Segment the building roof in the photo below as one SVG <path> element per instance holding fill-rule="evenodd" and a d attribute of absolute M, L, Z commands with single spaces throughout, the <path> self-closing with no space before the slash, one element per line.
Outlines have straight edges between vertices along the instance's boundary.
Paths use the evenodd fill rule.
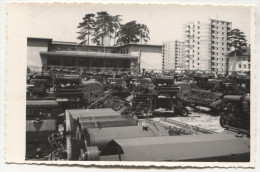
<path fill-rule="evenodd" d="M 148 46 L 153 47 L 162 47 L 162 45 L 150 44 L 139 44 L 130 43 L 126 44 L 120 45 L 117 47 L 130 46 L 143 46 L 150 47 Z"/>
<path fill-rule="evenodd" d="M 56 44 L 69 45 L 77 45 L 77 42 L 72 42 L 58 41 L 52 41 L 52 44 Z"/>
<path fill-rule="evenodd" d="M 75 57 L 87 57 L 104 58 L 110 58 L 125 59 L 129 59 L 133 58 L 136 59 L 139 57 L 135 55 L 125 54 L 107 53 L 97 52 L 93 52 L 75 51 L 55 51 L 53 52 L 40 52 L 40 55 L 54 56 L 58 56 Z"/>
<path fill-rule="evenodd" d="M 70 45 L 84 46 L 93 47 L 100 47 L 115 48 L 119 48 L 125 46 L 143 46 L 150 47 L 148 46 L 153 47 L 162 47 L 162 45 L 148 44 L 142 44 L 130 43 L 121 45 L 111 46 L 95 45 L 83 45 L 79 43 L 75 42 L 59 41 L 52 41 L 53 40 L 50 38 L 42 38 L 32 37 L 28 37 L 28 39 L 40 39 L 45 40 L 43 39 L 49 40 L 53 42 L 51 43 L 54 44 Z"/>
<path fill-rule="evenodd" d="M 250 56 L 250 47 L 245 47 L 241 50 L 238 50 L 236 53 L 237 56 Z M 229 53 L 228 56 L 234 56 L 235 55 L 235 51 L 233 51 Z"/>
<path fill-rule="evenodd" d="M 52 38 L 45 38 L 33 37 L 29 37 L 26 39 L 31 40 L 45 40 L 52 41 Z"/>
<path fill-rule="evenodd" d="M 231 22 L 222 20 L 214 19 L 208 19 L 210 20 L 223 22 L 228 23 L 233 23 Z"/>

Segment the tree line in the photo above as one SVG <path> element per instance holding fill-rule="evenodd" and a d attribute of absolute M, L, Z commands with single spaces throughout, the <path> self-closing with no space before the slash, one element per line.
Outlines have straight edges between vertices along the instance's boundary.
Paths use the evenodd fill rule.
<path fill-rule="evenodd" d="M 105 11 L 102 11 L 95 14 L 91 13 L 85 14 L 83 21 L 79 23 L 80 24 L 76 27 L 80 30 L 77 33 L 80 35 L 76 38 L 81 41 L 81 44 L 89 45 L 91 40 L 95 45 L 104 45 L 104 41 L 107 36 L 109 39 L 109 46 L 112 40 L 113 45 L 120 45 L 130 43 L 146 43 L 150 40 L 149 33 L 150 33 L 148 28 L 146 25 L 138 23 L 135 21 L 131 21 L 124 24 L 120 23 L 122 22 L 121 15 L 116 15 L 114 16 Z"/>

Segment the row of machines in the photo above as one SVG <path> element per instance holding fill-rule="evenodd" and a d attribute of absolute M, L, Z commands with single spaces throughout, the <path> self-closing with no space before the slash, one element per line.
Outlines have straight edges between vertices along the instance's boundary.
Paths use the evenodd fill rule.
<path fill-rule="evenodd" d="M 56 75 L 49 80 L 42 74 L 40 78 L 32 77 L 27 88 L 26 127 L 26 159 L 43 160 L 55 160 L 110 161 L 114 160 L 119 161 L 238 161 L 249 161 L 250 153 L 250 98 L 242 80 L 237 86 L 242 88 L 242 92 L 237 95 L 226 92 L 222 94 L 199 88 L 197 83 L 188 82 L 169 76 L 156 76 L 149 74 L 134 78 L 129 76 L 105 78 L 87 80 L 78 75 L 68 75 L 60 74 Z M 156 122 L 147 118 L 156 116 L 156 109 L 163 108 L 168 111 L 172 111 L 177 115 L 188 116 L 187 106 L 193 107 L 197 105 L 215 107 L 221 116 L 219 124 L 227 130 L 221 133 L 206 132 L 200 133 L 187 131 L 192 127 L 183 124 L 175 127 L 166 126 L 161 122 Z M 225 80 L 224 84 L 229 88 L 230 84 Z"/>

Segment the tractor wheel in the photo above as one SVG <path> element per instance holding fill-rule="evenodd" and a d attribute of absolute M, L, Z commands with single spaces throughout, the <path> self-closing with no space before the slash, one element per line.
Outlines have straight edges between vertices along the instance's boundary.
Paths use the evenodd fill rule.
<path fill-rule="evenodd" d="M 81 137 L 82 134 L 81 129 L 81 128 L 79 123 L 77 123 L 76 132 L 76 137 L 77 141 L 81 142 L 82 135 Z"/>
<path fill-rule="evenodd" d="M 221 115 L 220 120 L 220 124 L 223 129 L 227 124 L 227 117 L 225 115 Z"/>
<path fill-rule="evenodd" d="M 180 110 L 180 115 L 184 117 L 187 117 L 189 113 L 188 109 L 186 108 L 184 108 Z"/>

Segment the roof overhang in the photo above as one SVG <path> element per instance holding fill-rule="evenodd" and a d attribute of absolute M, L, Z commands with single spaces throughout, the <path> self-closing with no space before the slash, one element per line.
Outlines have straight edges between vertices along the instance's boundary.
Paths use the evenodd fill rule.
<path fill-rule="evenodd" d="M 103 58 L 120 59 L 138 59 L 138 56 L 127 54 L 121 54 L 109 53 L 91 52 L 72 51 L 71 51 L 56 51 L 52 52 L 40 52 L 40 55 L 43 56 L 45 56 L 44 55 L 48 57 L 51 56 L 55 57 L 55 56 L 59 57 L 63 56 L 64 57 L 74 57 L 93 58 Z"/>

